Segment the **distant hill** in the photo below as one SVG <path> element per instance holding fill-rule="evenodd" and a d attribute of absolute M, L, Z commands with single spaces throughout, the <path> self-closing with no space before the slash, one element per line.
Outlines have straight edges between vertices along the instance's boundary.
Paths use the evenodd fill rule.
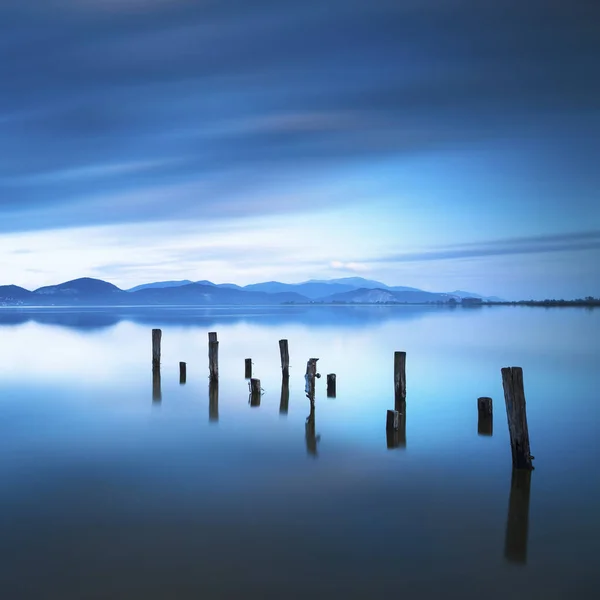
<path fill-rule="evenodd" d="M 254 292 L 210 285 L 195 284 L 171 288 L 150 288 L 128 294 L 127 303 L 134 305 L 170 304 L 175 305 L 201 305 L 222 304 L 245 305 L 276 304 L 295 302 L 303 303 L 309 301 L 306 297 L 293 293 L 276 293 Z"/>
<path fill-rule="evenodd" d="M 51 286 L 45 286 L 34 291 L 34 295 L 38 298 L 50 298 L 53 303 L 60 301 L 89 301 L 97 299 L 106 300 L 124 294 L 123 290 L 112 284 L 101 280 L 90 278 L 82 278 Z"/>
<path fill-rule="evenodd" d="M 63 306 L 75 305 L 126 306 L 185 305 L 194 306 L 217 305 L 256 305 L 327 303 L 403 303 L 407 304 L 460 302 L 465 297 L 488 299 L 476 294 L 459 290 L 450 294 L 428 292 L 415 288 L 400 286 L 391 287 L 379 282 L 358 277 L 328 280 L 312 280 L 296 284 L 291 284 L 274 281 L 248 285 L 244 287 L 229 283 L 218 284 L 205 280 L 197 282 L 186 280 L 153 282 L 136 286 L 126 291 L 108 282 L 91 278 L 81 278 L 55 285 L 41 287 L 33 292 L 14 285 L 0 286 L 0 305 L 24 305 Z"/>
<path fill-rule="evenodd" d="M 375 289 L 364 288 L 322 298 L 321 301 L 326 302 L 365 303 L 388 303 L 393 302 L 414 304 L 416 303 L 439 302 L 443 302 L 447 303 L 453 296 L 447 294 L 443 294 L 420 291 L 395 291 L 383 289 Z"/>
<path fill-rule="evenodd" d="M 498 301 L 502 302 L 503 300 L 495 296 L 487 297 L 476 293 L 465 291 L 459 290 L 455 290 L 457 291 L 449 292 L 450 295 L 459 297 L 460 298 L 480 298 L 480 299 L 492 302 L 498 302 Z"/>
<path fill-rule="evenodd" d="M 180 281 L 167 281 L 151 283 L 139 285 L 134 287 L 127 290 L 129 292 L 133 292 L 138 291 L 143 289 L 162 288 L 173 287 L 177 287 L 194 283 L 189 280 L 182 280 Z"/>
<path fill-rule="evenodd" d="M 33 295 L 32 292 L 21 287 L 13 285 L 6 285 L 4 286 L 0 286 L 0 304 L 17 304 L 30 299 Z"/>
<path fill-rule="evenodd" d="M 356 289 L 353 286 L 340 284 L 312 281 L 314 282 L 306 282 L 298 284 L 289 284 L 277 282 L 268 282 L 248 285 L 243 288 L 243 290 L 270 293 L 296 293 L 305 296 L 310 299 L 317 299 L 327 295 L 349 291 Z"/>

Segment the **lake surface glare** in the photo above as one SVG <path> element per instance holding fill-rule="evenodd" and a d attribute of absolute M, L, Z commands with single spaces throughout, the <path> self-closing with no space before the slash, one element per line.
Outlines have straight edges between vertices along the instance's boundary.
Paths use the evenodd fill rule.
<path fill-rule="evenodd" d="M 7 600 L 44 599 L 381 598 L 600 598 L 600 310 L 513 307 L 449 308 L 417 306 L 361 307 L 290 307 L 190 309 L 0 309 L 0 597 Z M 511 490 L 511 457 L 500 369 L 507 366 L 523 367 L 531 447 L 535 468 L 529 482 Z M 406 437 L 390 450 L 385 431 L 386 411 L 394 408 L 393 352 L 407 351 Z M 314 429 L 305 425 L 311 409 L 303 388 L 306 361 L 319 357 Z M 208 393 L 208 331 L 219 333 L 219 388 Z M 162 328 L 162 364 L 159 394 L 152 381 L 151 328 Z M 477 397 L 493 398 L 493 436 L 478 434 Z M 250 406 L 243 359 L 249 358 L 264 390 L 259 406 Z M 283 396 L 278 340 L 289 339 L 290 362 L 289 401 Z M 337 398 L 326 397 L 327 373 L 337 374 Z M 179 361 L 187 361 L 187 383 L 179 384 Z"/>

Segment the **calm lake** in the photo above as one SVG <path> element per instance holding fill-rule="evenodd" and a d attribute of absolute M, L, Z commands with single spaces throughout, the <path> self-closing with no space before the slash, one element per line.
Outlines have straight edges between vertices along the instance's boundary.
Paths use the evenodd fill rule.
<path fill-rule="evenodd" d="M 290 307 L 183 309 L 0 309 L 0 597 L 42 599 L 383 598 L 600 598 L 600 310 L 511 307 L 456 308 L 418 307 Z M 500 368 L 523 366 L 531 449 L 535 458 L 529 495 L 517 491 L 511 500 L 511 456 Z M 386 410 L 394 408 L 393 352 L 407 351 L 407 401 L 405 437 L 389 450 L 385 430 Z M 319 357 L 314 429 L 305 425 L 311 408 L 303 390 L 306 361 Z M 218 331 L 220 382 L 209 398 L 207 332 Z M 163 329 L 160 393 L 152 387 L 151 328 Z M 493 435 L 478 435 L 477 397 L 493 397 Z M 264 391 L 259 406 L 250 406 L 243 359 L 250 357 Z M 278 339 L 289 339 L 290 361 L 289 400 L 283 397 Z M 337 373 L 337 397 L 326 397 L 326 373 Z M 179 384 L 179 361 L 187 361 L 187 384 Z"/>

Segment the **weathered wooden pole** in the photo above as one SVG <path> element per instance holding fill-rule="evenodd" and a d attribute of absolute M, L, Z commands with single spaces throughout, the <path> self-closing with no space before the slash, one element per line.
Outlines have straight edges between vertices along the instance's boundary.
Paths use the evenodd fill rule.
<path fill-rule="evenodd" d="M 218 349 L 217 332 L 209 332 L 209 371 L 211 380 L 218 380 Z"/>
<path fill-rule="evenodd" d="M 386 425 L 386 430 L 399 430 L 399 418 L 400 414 L 399 411 L 393 410 L 387 410 Z"/>
<path fill-rule="evenodd" d="M 218 422 L 219 418 L 219 385 L 218 380 L 209 380 L 209 421 L 214 422 Z"/>
<path fill-rule="evenodd" d="M 180 377 L 179 381 L 181 385 L 182 385 L 186 383 L 187 373 L 187 366 L 185 362 L 180 362 L 179 365 L 179 369 Z"/>
<path fill-rule="evenodd" d="M 152 329 L 152 364 L 153 368 L 160 368 L 161 360 L 161 347 L 162 331 L 159 329 Z"/>
<path fill-rule="evenodd" d="M 482 436 L 493 436 L 493 412 L 492 399 L 488 397 L 481 397 L 477 399 L 478 419 L 478 434 Z"/>
<path fill-rule="evenodd" d="M 280 401 L 280 406 L 279 410 L 280 414 L 287 414 L 289 406 L 289 397 L 290 393 L 289 388 L 289 377 L 282 376 L 281 396 Z"/>
<path fill-rule="evenodd" d="M 251 358 L 247 358 L 246 360 L 245 358 L 245 379 L 251 379 L 252 377 L 252 360 Z"/>
<path fill-rule="evenodd" d="M 508 367 L 501 370 L 508 422 L 512 455 L 513 469 L 533 470 L 527 421 L 522 368 L 518 367 Z"/>
<path fill-rule="evenodd" d="M 400 401 L 395 403 L 395 410 L 387 410 L 386 427 L 386 431 L 387 445 L 388 449 L 398 448 L 402 448 L 406 447 L 406 402 Z"/>
<path fill-rule="evenodd" d="M 307 365 L 305 377 L 305 392 L 308 398 L 313 402 L 315 398 L 315 378 L 319 376 L 317 373 L 317 364 L 318 358 L 312 358 L 307 361 Z"/>
<path fill-rule="evenodd" d="M 327 397 L 330 398 L 335 398 L 336 396 L 336 375 L 334 374 L 328 374 L 327 377 Z"/>
<path fill-rule="evenodd" d="M 394 353 L 394 376 L 395 398 L 396 402 L 402 402 L 406 400 L 406 352 L 398 351 Z"/>
<path fill-rule="evenodd" d="M 511 480 L 511 488 L 509 502 L 505 541 L 505 557 L 508 561 L 518 563 L 525 564 L 527 560 L 528 530 L 531 479 L 532 471 L 525 469 L 513 469 Z"/>
<path fill-rule="evenodd" d="M 259 379 L 252 378 L 250 381 L 250 407 L 259 407 L 261 400 L 261 385 Z"/>
<path fill-rule="evenodd" d="M 283 377 L 289 377 L 289 359 L 288 340 L 284 339 L 279 340 L 282 373 Z"/>

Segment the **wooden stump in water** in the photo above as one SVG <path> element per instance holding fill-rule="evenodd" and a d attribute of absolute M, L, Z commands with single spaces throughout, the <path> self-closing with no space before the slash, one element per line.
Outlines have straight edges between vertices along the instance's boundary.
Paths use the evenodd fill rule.
<path fill-rule="evenodd" d="M 511 485 L 505 541 L 505 557 L 508 561 L 523 564 L 527 563 L 528 527 L 529 512 L 531 479 L 532 471 L 525 469 L 512 469 Z"/>
<path fill-rule="evenodd" d="M 315 398 L 315 379 L 317 376 L 317 364 L 318 358 L 310 358 L 307 363 L 307 367 L 305 377 L 305 392 L 307 396 L 313 402 Z"/>
<path fill-rule="evenodd" d="M 282 373 L 284 377 L 289 377 L 289 359 L 288 340 L 284 339 L 279 340 Z"/>
<path fill-rule="evenodd" d="M 335 398 L 336 396 L 336 375 L 334 374 L 328 374 L 327 377 L 327 397 L 330 398 Z"/>
<path fill-rule="evenodd" d="M 209 421 L 214 422 L 218 422 L 219 418 L 219 385 L 218 380 L 209 380 Z"/>
<path fill-rule="evenodd" d="M 186 382 L 187 373 L 186 364 L 185 362 L 180 362 L 179 364 L 180 380 L 179 380 L 181 385 L 185 384 Z"/>
<path fill-rule="evenodd" d="M 387 410 L 386 426 L 386 430 L 399 430 L 399 418 L 400 414 L 399 411 L 391 410 Z"/>
<path fill-rule="evenodd" d="M 252 359 L 248 358 L 246 359 L 245 360 L 245 379 L 251 379 L 252 377 Z"/>
<path fill-rule="evenodd" d="M 209 375 L 211 380 L 218 380 L 218 349 L 217 332 L 209 332 Z"/>
<path fill-rule="evenodd" d="M 401 402 L 406 400 L 406 352 L 401 352 L 399 351 L 394 353 L 394 377 L 395 399 L 396 402 Z"/>
<path fill-rule="evenodd" d="M 252 378 L 250 381 L 250 407 L 259 407 L 261 402 L 261 385 L 259 379 Z"/>
<path fill-rule="evenodd" d="M 482 436 L 492 436 L 493 432 L 493 414 L 492 399 L 488 397 L 481 397 L 477 399 L 478 417 L 478 434 Z"/>
<path fill-rule="evenodd" d="M 395 403 L 395 411 L 388 411 L 386 423 L 386 436 L 388 449 L 399 448 L 406 448 L 406 402 L 400 401 Z M 395 430 L 393 426 L 395 417 L 390 417 L 389 413 L 397 414 L 397 427 Z M 393 427 L 387 427 L 389 422 Z"/>
<path fill-rule="evenodd" d="M 501 370 L 508 422 L 512 455 L 513 469 L 533 470 L 530 449 L 525 400 L 522 367 L 508 367 Z"/>
<path fill-rule="evenodd" d="M 282 379 L 281 393 L 280 406 L 279 410 L 280 414 L 287 414 L 289 405 L 289 394 L 290 396 L 289 387 L 289 378 L 283 376 Z"/>
<path fill-rule="evenodd" d="M 152 329 L 152 367 L 160 369 L 161 359 L 161 347 L 162 331 L 159 329 Z"/>

